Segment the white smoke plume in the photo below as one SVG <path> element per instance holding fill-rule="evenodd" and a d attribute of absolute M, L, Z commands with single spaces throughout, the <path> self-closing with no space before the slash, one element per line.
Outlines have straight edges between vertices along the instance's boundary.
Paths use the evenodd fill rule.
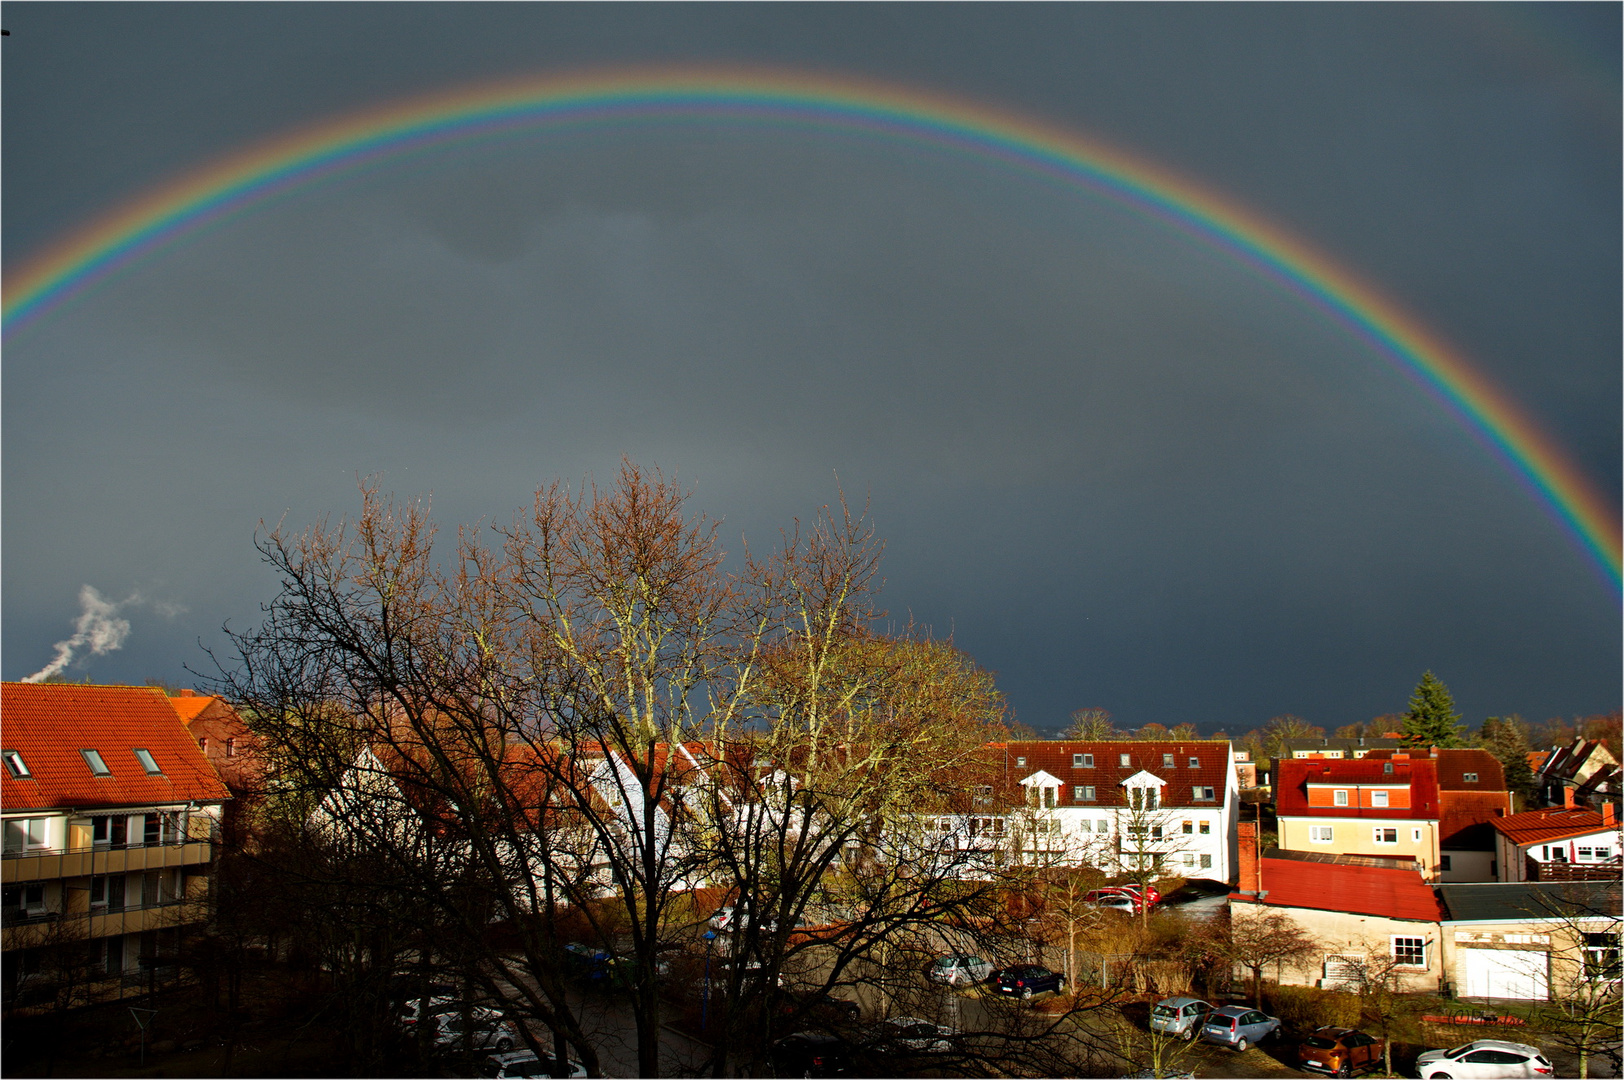
<path fill-rule="evenodd" d="M 82 650 L 88 656 L 98 656 L 121 648 L 130 630 L 130 622 L 117 616 L 122 608 L 140 601 L 139 594 L 133 595 L 121 602 L 109 601 L 87 583 L 80 590 L 81 613 L 75 623 L 75 633 L 68 639 L 55 644 L 56 655 L 44 668 L 20 681 L 27 683 L 38 683 L 65 670 Z"/>

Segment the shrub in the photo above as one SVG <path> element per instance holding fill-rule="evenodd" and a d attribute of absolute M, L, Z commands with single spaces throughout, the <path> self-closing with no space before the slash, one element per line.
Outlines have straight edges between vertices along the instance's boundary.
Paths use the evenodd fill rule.
<path fill-rule="evenodd" d="M 1299 986 L 1274 986 L 1269 989 L 1268 998 L 1274 1014 L 1281 1019 L 1284 1027 L 1301 1031 L 1329 1025 L 1359 1028 L 1361 1017 L 1359 996 L 1351 993 Z"/>

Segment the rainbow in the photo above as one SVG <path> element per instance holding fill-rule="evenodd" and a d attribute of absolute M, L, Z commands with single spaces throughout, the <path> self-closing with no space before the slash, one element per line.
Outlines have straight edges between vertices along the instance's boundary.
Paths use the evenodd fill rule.
<path fill-rule="evenodd" d="M 1622 593 L 1619 512 L 1529 417 L 1459 354 L 1391 300 L 1301 239 L 1208 189 L 1091 139 L 1010 112 L 856 79 L 753 69 L 639 69 L 606 71 L 504 83 L 445 93 L 356 114 L 255 146 L 158 188 L 45 251 L 6 279 L 2 326 L 8 338 L 111 276 L 199 231 L 283 195 L 337 176 L 437 148 L 483 140 L 627 125 L 689 122 L 825 132 L 890 141 L 1009 167 L 1035 177 L 1110 198 L 1237 258 L 1318 309 L 1364 342 L 1458 419 L 1554 515 L 1595 563 L 1615 593 Z"/>

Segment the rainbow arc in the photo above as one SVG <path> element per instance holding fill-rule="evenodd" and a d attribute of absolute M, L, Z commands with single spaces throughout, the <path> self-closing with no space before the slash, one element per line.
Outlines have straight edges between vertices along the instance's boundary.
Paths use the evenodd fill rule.
<path fill-rule="evenodd" d="M 192 234 L 325 179 L 440 147 L 488 139 L 638 124 L 703 123 L 815 130 L 885 139 L 995 163 L 1115 200 L 1196 238 L 1264 274 L 1359 338 L 1447 410 L 1519 479 L 1591 557 L 1616 595 L 1622 593 L 1619 512 L 1526 413 L 1460 354 L 1376 288 L 1293 234 L 1197 183 L 1068 130 L 986 106 L 851 78 L 748 69 L 609 70 L 485 86 L 394 104 L 293 133 L 229 157 L 148 193 L 41 254 L 6 280 L 3 329 L 7 339 L 108 278 Z"/>

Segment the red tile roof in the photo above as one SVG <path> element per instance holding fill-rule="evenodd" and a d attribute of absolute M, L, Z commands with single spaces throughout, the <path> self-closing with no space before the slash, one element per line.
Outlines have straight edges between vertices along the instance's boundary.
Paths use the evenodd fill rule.
<path fill-rule="evenodd" d="M 231 795 L 205 758 L 161 689 L 144 687 L 8 683 L 0 684 L 0 736 L 4 749 L 18 751 L 31 775 L 24 780 L 0 775 L 0 807 L 7 811 L 76 807 L 80 808 L 224 801 Z M 97 749 L 112 774 L 95 777 L 79 750 Z M 163 774 L 148 775 L 132 751 L 139 747 L 150 752 Z"/>
<path fill-rule="evenodd" d="M 1446 916 L 1431 887 L 1426 884 L 1418 871 L 1312 862 L 1264 856 L 1259 887 L 1264 891 L 1263 902 L 1269 905 L 1353 913 L 1408 920 L 1437 921 Z"/>
<path fill-rule="evenodd" d="M 1121 783 L 1142 770 L 1164 781 L 1160 805 L 1171 808 L 1222 807 L 1233 768 L 1231 745 L 1227 740 L 1145 741 L 1044 741 L 988 743 L 986 762 L 999 773 L 1008 789 L 1041 769 L 1062 781 L 1059 805 L 1086 807 L 1126 806 L 1126 793 Z M 1092 801 L 1075 800 L 1074 786 L 1094 786 L 1097 798 Z M 1213 800 L 1195 800 L 1193 787 L 1213 787 Z M 1072 766 L 1076 754 L 1093 754 L 1093 767 Z M 1128 754 L 1129 765 L 1120 765 L 1121 754 Z M 1173 765 L 1164 764 L 1166 755 L 1172 755 Z M 1188 767 L 1191 757 L 1197 760 L 1196 768 Z"/>
<path fill-rule="evenodd" d="M 1439 828 L 1440 848 L 1456 850 L 1493 850 L 1494 842 L 1489 823 L 1498 817 L 1509 815 L 1512 809 L 1508 792 L 1502 791 L 1443 791 L 1440 797 L 1442 814 Z"/>
<path fill-rule="evenodd" d="M 212 696 L 186 693 L 179 696 L 172 696 L 169 701 L 179 716 L 182 722 L 188 724 L 207 708 L 216 703 L 219 699 Z"/>
<path fill-rule="evenodd" d="M 1495 819 L 1489 824 L 1519 846 L 1578 836 L 1600 831 L 1606 828 L 1618 829 L 1616 825 L 1607 826 L 1601 813 L 1586 809 L 1557 807 L 1524 812 Z"/>
<path fill-rule="evenodd" d="M 1351 818 L 1437 820 L 1440 814 L 1437 762 L 1427 757 L 1386 761 L 1367 757 L 1357 760 L 1315 759 L 1277 760 L 1276 804 L 1278 816 L 1307 816 L 1321 818 Z M 1309 806 L 1307 788 L 1308 783 L 1360 785 L 1409 785 L 1411 806 L 1407 808 Z M 1393 768 L 1391 774 L 1385 771 L 1388 764 Z"/>

